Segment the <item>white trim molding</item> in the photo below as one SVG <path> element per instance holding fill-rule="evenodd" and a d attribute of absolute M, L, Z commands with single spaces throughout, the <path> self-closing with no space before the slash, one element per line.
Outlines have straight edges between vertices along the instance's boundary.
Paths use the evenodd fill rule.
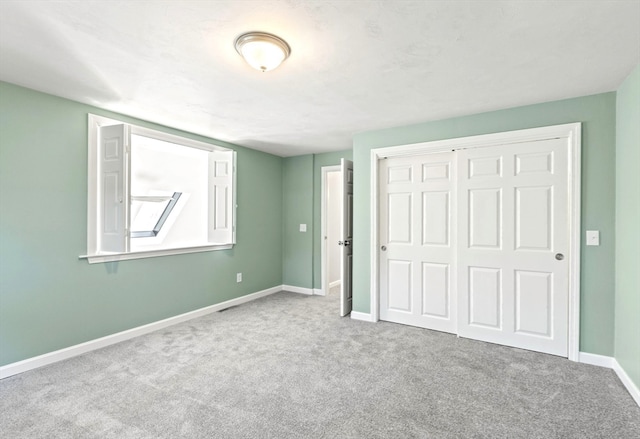
<path fill-rule="evenodd" d="M 579 362 L 580 304 L 581 213 L 581 122 L 473 136 L 371 149 L 370 154 L 370 226 L 370 305 L 371 321 L 379 321 L 379 221 L 378 217 L 379 211 L 379 161 L 391 157 L 405 157 L 463 149 L 513 144 L 555 138 L 566 139 L 568 147 L 569 195 L 569 241 L 568 258 L 569 264 L 567 353 L 570 360 Z"/>
<path fill-rule="evenodd" d="M 280 285 L 274 287 L 209 306 L 120 332 L 72 346 L 23 360 L 0 367 L 0 379 L 4 378 L 74 357 L 149 333 L 189 320 L 200 317 L 282 291 L 284 286 Z"/>
<path fill-rule="evenodd" d="M 321 258 L 320 262 L 321 268 L 321 287 L 324 295 L 328 294 L 330 286 L 327 286 L 328 282 L 328 269 L 327 265 L 328 253 L 327 229 L 328 213 L 328 191 L 327 193 L 328 175 L 331 172 L 341 172 L 341 165 L 321 166 Z"/>
<path fill-rule="evenodd" d="M 326 295 L 324 290 L 322 289 L 318 289 L 314 288 L 313 291 L 313 295 L 324 296 Z"/>
<path fill-rule="evenodd" d="M 626 372 L 614 357 L 600 355 L 583 352 L 579 352 L 579 362 L 586 364 L 608 368 L 613 370 L 638 406 L 640 406 L 640 390 L 636 384 L 631 379 Z"/>
<path fill-rule="evenodd" d="M 364 313 L 355 311 L 351 311 L 350 316 L 351 319 L 356 320 L 368 322 L 377 322 L 373 318 L 372 314 L 368 313 Z"/>
<path fill-rule="evenodd" d="M 126 253 L 118 253 L 87 255 L 82 255 L 77 258 L 81 259 L 87 259 L 90 264 L 110 262 L 165 256 L 203 252 L 219 250 L 224 250 L 233 248 L 233 244 L 226 244 L 224 245 L 207 245 L 177 248 L 130 252 Z"/>
<path fill-rule="evenodd" d="M 314 290 L 310 288 L 299 287 L 295 286 L 287 285 L 282 285 L 281 287 L 283 291 L 291 292 L 296 293 L 307 295 L 312 295 L 314 294 Z"/>
<path fill-rule="evenodd" d="M 613 368 L 613 364 L 614 358 L 612 357 L 595 354 L 583 352 L 579 352 L 579 357 L 578 361 L 581 363 L 603 367 L 609 368 Z"/>
<path fill-rule="evenodd" d="M 616 373 L 622 383 L 635 401 L 638 406 L 640 406 L 640 390 L 627 374 L 626 372 L 614 357 L 613 360 L 613 369 Z"/>

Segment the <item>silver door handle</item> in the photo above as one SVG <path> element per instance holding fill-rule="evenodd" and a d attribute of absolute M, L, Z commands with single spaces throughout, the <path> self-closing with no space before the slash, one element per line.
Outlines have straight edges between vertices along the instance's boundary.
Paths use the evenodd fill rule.
<path fill-rule="evenodd" d="M 388 250 L 387 249 L 387 247 L 383 245 L 382 247 L 381 245 L 381 250 L 384 251 Z"/>
<path fill-rule="evenodd" d="M 564 259 L 564 255 L 562 253 L 558 253 L 555 255 L 555 259 L 560 261 Z"/>

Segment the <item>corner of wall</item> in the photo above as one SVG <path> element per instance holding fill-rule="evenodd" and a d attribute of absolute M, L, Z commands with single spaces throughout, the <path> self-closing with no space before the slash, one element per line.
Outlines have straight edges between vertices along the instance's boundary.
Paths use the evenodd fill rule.
<path fill-rule="evenodd" d="M 640 222 L 640 175 L 637 170 L 640 163 L 640 90 L 640 65 L 638 65 L 619 87 L 616 96 L 616 104 L 615 223 L 615 307 L 614 358 L 621 371 L 636 388 L 640 388 L 640 344 L 637 339 L 640 334 L 640 297 L 637 292 L 640 281 L 640 255 L 637 250 L 640 246 L 640 232 L 637 226 Z"/>
<path fill-rule="evenodd" d="M 313 164 L 314 160 L 312 154 L 289 157 L 283 159 L 283 245 L 283 284 L 308 289 L 313 287 L 312 271 L 313 261 Z M 302 224 L 306 225 L 306 231 L 299 230 Z"/>

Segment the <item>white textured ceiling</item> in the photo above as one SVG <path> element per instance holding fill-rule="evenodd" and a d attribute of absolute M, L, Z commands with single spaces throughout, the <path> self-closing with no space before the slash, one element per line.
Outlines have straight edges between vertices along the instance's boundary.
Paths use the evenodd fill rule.
<path fill-rule="evenodd" d="M 364 131 L 615 90 L 640 59 L 640 1 L 302 1 L 6 1 L 0 1 L 0 79 L 158 123 L 284 156 L 351 148 L 353 133 Z M 233 49 L 236 36 L 253 29 L 275 33 L 290 43 L 293 55 L 279 68 L 266 74 L 249 68 Z"/>

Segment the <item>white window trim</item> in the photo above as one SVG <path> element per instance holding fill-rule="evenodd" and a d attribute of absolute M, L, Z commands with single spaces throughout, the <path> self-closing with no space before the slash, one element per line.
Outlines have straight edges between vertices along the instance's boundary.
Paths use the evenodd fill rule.
<path fill-rule="evenodd" d="M 210 245 L 186 247 L 175 248 L 158 250 L 140 251 L 124 253 L 110 253 L 87 255 L 82 255 L 78 257 L 81 259 L 87 259 L 90 264 L 127 260 L 140 259 L 164 256 L 203 252 L 229 249 L 233 248 L 233 244 L 228 244 L 226 245 Z"/>
<path fill-rule="evenodd" d="M 159 131 L 138 126 L 114 119 L 89 113 L 88 118 L 88 167 L 87 220 L 87 255 L 79 255 L 79 259 L 87 259 L 90 264 L 108 262 L 203 252 L 232 249 L 236 242 L 236 223 L 237 203 L 236 193 L 237 183 L 235 155 L 233 165 L 233 181 L 232 194 L 233 200 L 232 243 L 219 245 L 200 245 L 153 250 L 118 253 L 98 252 L 97 235 L 97 207 L 98 199 L 95 195 L 98 190 L 97 184 L 98 166 L 98 139 L 100 127 L 124 123 L 130 126 L 131 134 L 138 135 L 207 151 L 229 151 L 230 149 Z"/>

